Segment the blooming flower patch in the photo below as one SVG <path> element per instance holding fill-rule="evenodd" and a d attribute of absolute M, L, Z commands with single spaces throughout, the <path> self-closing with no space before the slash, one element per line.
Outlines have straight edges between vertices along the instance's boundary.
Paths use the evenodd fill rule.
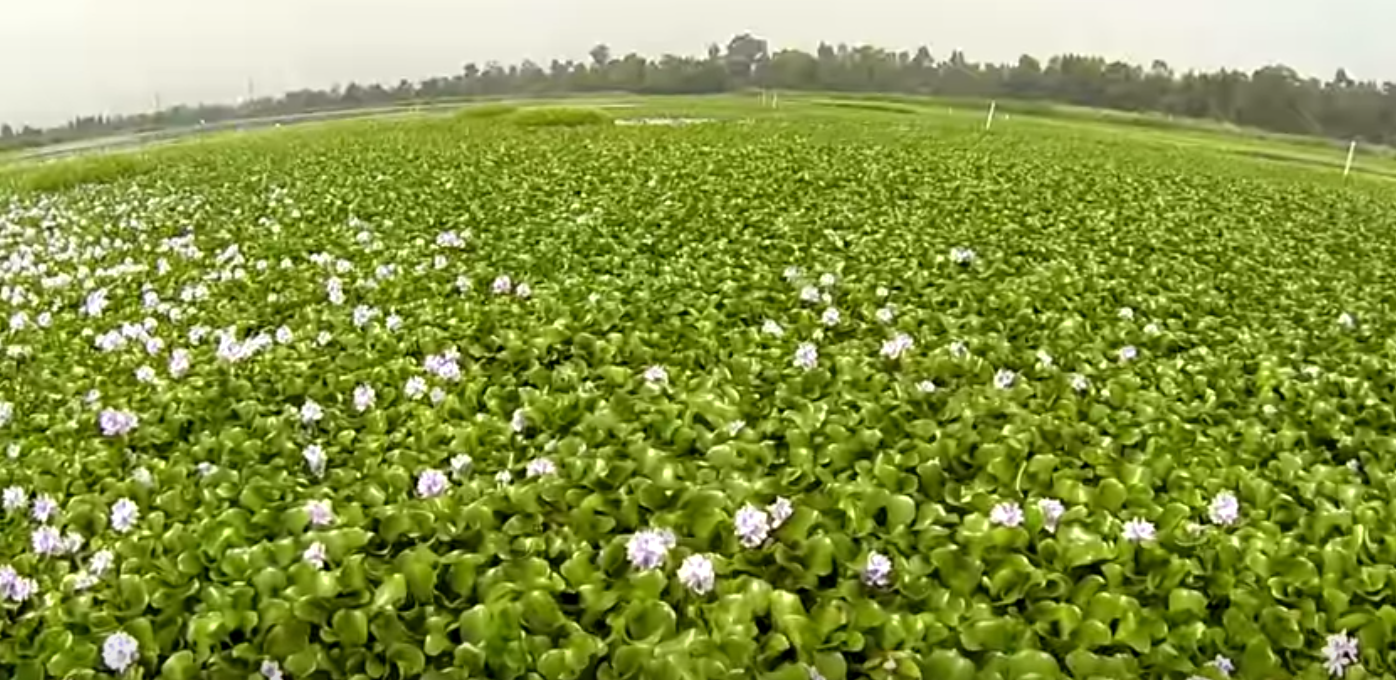
<path fill-rule="evenodd" d="M 0 194 L 0 567 L 0 676 L 22 678 L 791 678 L 1170 678 L 1391 677 L 1396 608 L 1392 502 L 1396 376 L 1386 272 L 1396 267 L 1396 190 L 1187 150 L 1005 130 L 1002 134 L 806 121 L 553 131 L 465 130 L 448 121 L 335 125 L 170 150 L 150 173 L 41 196 Z"/>

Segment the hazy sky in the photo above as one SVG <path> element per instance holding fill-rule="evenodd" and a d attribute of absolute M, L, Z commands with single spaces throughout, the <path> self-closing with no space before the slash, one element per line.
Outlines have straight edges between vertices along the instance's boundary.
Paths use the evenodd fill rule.
<path fill-rule="evenodd" d="M 1177 68 L 1255 67 L 1279 61 L 1326 78 L 1342 65 L 1357 79 L 1396 79 L 1396 2 L 1389 0 L 862 0 L 855 2 L 824 0 L 368 0 L 8 0 L 0 23 L 0 121 L 54 124 L 78 113 L 129 112 L 152 108 L 157 92 L 163 103 L 235 100 L 246 92 L 250 78 L 258 95 L 345 82 L 395 81 L 457 72 L 466 61 L 584 58 L 591 45 L 604 40 L 616 52 L 701 54 L 709 42 L 724 42 L 736 32 L 751 31 L 777 47 L 813 48 L 821 40 L 907 49 L 927 43 L 938 58 L 962 48 L 972 60 L 1010 61 L 1025 51 L 1039 56 L 1075 51 L 1145 63 L 1161 57 Z"/>

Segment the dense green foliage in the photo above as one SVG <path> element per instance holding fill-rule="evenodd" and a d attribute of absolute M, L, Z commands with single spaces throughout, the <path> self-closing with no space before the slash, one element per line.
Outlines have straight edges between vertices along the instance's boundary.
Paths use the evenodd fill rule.
<path fill-rule="evenodd" d="M 0 608 L 0 664 L 12 678 L 106 677 L 123 632 L 138 652 L 125 677 L 247 679 L 271 661 L 289 678 L 884 678 L 1221 677 L 1220 654 L 1245 678 L 1322 677 L 1325 639 L 1346 630 L 1360 647 L 1347 678 L 1391 677 L 1396 564 L 1392 321 L 1396 204 L 1387 184 L 1331 182 L 1328 174 L 1077 137 L 831 121 L 523 130 L 439 121 L 280 131 L 165 159 L 143 175 L 12 202 L 0 223 L 8 332 L 0 365 L 0 400 L 14 405 L 1 430 L 0 486 L 24 489 L 27 504 L 2 515 L 0 557 L 38 592 Z M 794 513 L 763 540 L 742 541 L 736 517 L 744 506 L 771 508 L 785 498 Z M 675 540 L 654 570 L 632 566 L 637 532 L 669 529 Z M 695 554 L 711 559 L 715 585 L 706 593 L 680 569 Z M 44 523 L 84 542 L 39 555 Z M 885 585 L 868 584 L 874 552 L 891 559 Z M 314 526 L 312 501 L 330 501 L 331 522 Z M 450 477 L 442 493 L 423 483 L 428 470 Z M 40 494 L 55 501 L 51 517 L 34 519 Z M 1234 519 L 1216 509 L 1227 493 L 1239 502 Z M 114 410 L 140 418 L 125 435 Z"/>
<path fill-rule="evenodd" d="M 0 128 L 0 148 L 34 146 L 121 132 L 153 130 L 247 118 L 480 97 L 553 96 L 565 93 L 608 92 L 679 94 L 734 92 L 753 87 L 811 91 L 904 93 L 965 98 L 1011 98 L 1223 121 L 1272 131 L 1364 140 L 1376 144 L 1396 145 L 1396 83 L 1355 80 L 1340 68 L 1327 82 L 1278 64 L 1251 71 L 1176 72 L 1163 60 L 1146 67 L 1089 55 L 1062 54 L 1043 60 L 1025 54 L 1014 64 L 975 63 L 959 50 L 937 56 L 926 46 L 908 52 L 867 45 L 821 44 L 814 54 L 795 49 L 770 50 L 765 40 L 744 34 L 733 37 L 725 47 L 710 45 L 706 58 L 628 54 L 618 59 L 605 44 L 594 47 L 588 62 L 554 60 L 546 67 L 528 60 L 518 64 L 465 64 L 461 73 L 394 85 L 354 83 L 328 90 L 302 90 L 230 105 L 183 106 L 132 116 L 82 116 L 54 130 Z"/>
<path fill-rule="evenodd" d="M 612 118 L 604 112 L 594 109 L 560 107 L 523 108 L 511 114 L 505 119 L 508 123 L 521 127 L 581 127 L 613 124 Z"/>

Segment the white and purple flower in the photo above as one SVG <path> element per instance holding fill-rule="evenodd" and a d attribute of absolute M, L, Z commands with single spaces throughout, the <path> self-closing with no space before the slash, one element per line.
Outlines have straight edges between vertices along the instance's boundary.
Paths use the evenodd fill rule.
<path fill-rule="evenodd" d="M 740 542 L 745 548 L 757 548 L 766 541 L 771 529 L 769 516 L 765 511 L 753 505 L 748 504 L 739 509 L 734 519 L 735 532 Z"/>
<path fill-rule="evenodd" d="M 891 559 L 875 551 L 870 553 L 862 570 L 861 576 L 864 583 L 870 586 L 882 588 L 890 585 L 893 568 Z"/>
<path fill-rule="evenodd" d="M 677 543 L 673 531 L 648 529 L 635 533 L 626 543 L 627 558 L 633 567 L 642 570 L 650 570 L 662 567 L 669 550 Z"/>
<path fill-rule="evenodd" d="M 113 409 L 106 409 L 100 412 L 98 419 L 99 425 L 103 435 L 110 437 L 124 436 L 134 430 L 139 424 L 139 417 L 132 413 Z"/>
<path fill-rule="evenodd" d="M 135 526 L 140 514 L 138 506 L 128 498 L 121 498 L 113 503 L 110 510 L 110 522 L 112 529 L 118 533 L 127 533 Z"/>
<path fill-rule="evenodd" d="M 306 503 L 305 508 L 310 523 L 313 527 L 320 528 L 331 526 L 335 519 L 331 502 L 327 500 L 311 500 Z"/>
<path fill-rule="evenodd" d="M 695 554 L 685 558 L 678 571 L 678 577 L 681 583 L 697 595 L 705 595 L 713 590 L 715 583 L 715 570 L 711 559 L 704 555 Z"/>
<path fill-rule="evenodd" d="M 111 670 L 119 674 L 123 673 L 134 664 L 139 657 L 139 647 L 136 639 L 124 632 L 119 631 L 107 637 L 103 644 L 102 653 L 104 664 Z"/>
<path fill-rule="evenodd" d="M 420 473 L 417 480 L 416 489 L 418 496 L 422 498 L 433 498 L 442 495 L 449 486 L 449 481 L 445 474 L 437 470 L 431 469 Z"/>
<path fill-rule="evenodd" d="M 1022 525 L 1024 518 L 1024 514 L 1022 509 L 1017 503 L 1009 502 L 1004 502 L 996 505 L 992 508 L 989 517 L 990 521 L 997 525 L 1011 528 L 1015 528 Z"/>

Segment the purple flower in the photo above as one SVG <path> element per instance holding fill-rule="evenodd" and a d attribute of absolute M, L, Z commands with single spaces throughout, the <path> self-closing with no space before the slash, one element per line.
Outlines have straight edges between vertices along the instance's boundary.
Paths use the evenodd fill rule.
<path fill-rule="evenodd" d="M 535 477 L 556 474 L 557 468 L 551 459 L 543 457 L 530 460 L 526 467 L 526 477 Z"/>
<path fill-rule="evenodd" d="M 326 456 L 321 446 L 317 444 L 311 444 L 304 449 L 302 455 L 310 470 L 315 476 L 320 477 L 324 475 L 326 464 Z"/>
<path fill-rule="evenodd" d="M 421 376 L 414 376 L 409 378 L 404 387 L 404 394 L 410 399 L 414 400 L 420 398 L 427 390 L 427 383 Z"/>
<path fill-rule="evenodd" d="M 897 360 L 914 347 L 914 342 L 908 334 L 899 334 L 884 343 L 881 350 L 881 354 L 885 357 L 891 360 Z"/>
<path fill-rule="evenodd" d="M 791 503 L 787 498 L 779 497 L 765 509 L 770 517 L 770 524 L 772 530 L 779 528 L 782 525 L 792 516 L 794 511 Z"/>
<path fill-rule="evenodd" d="M 31 537 L 32 548 L 36 554 L 49 556 L 62 554 L 64 546 L 59 532 L 55 527 L 44 526 L 32 532 Z"/>
<path fill-rule="evenodd" d="M 334 517 L 331 502 L 327 500 L 311 500 L 306 503 L 305 507 L 310 523 L 313 527 L 320 528 L 329 526 L 334 522 Z"/>
<path fill-rule="evenodd" d="M 1013 371 L 1006 369 L 1002 369 L 997 371 L 994 377 L 994 383 L 997 388 L 1005 390 L 1012 388 L 1017 379 L 1017 375 Z"/>
<path fill-rule="evenodd" d="M 124 672 L 135 663 L 139 656 L 139 649 L 137 641 L 127 633 L 118 631 L 108 637 L 104 642 L 102 652 L 103 660 L 106 666 L 119 674 Z"/>
<path fill-rule="evenodd" d="M 107 288 L 100 288 L 89 294 L 82 307 L 81 312 L 85 315 L 91 317 L 100 317 L 108 304 L 107 298 L 108 292 Z"/>
<path fill-rule="evenodd" d="M 105 409 L 99 415 L 99 426 L 104 436 L 113 437 L 126 435 L 137 427 L 139 423 L 139 419 L 135 414 L 112 409 Z"/>
<path fill-rule="evenodd" d="M 111 504 L 110 519 L 112 529 L 118 533 L 126 533 L 132 529 L 139 517 L 139 508 L 134 502 L 127 498 L 122 498 Z"/>
<path fill-rule="evenodd" d="M 491 285 L 491 289 L 493 293 L 501 295 L 510 293 L 513 287 L 510 277 L 506 275 L 501 275 L 494 280 Z"/>
<path fill-rule="evenodd" d="M 1356 639 L 1347 635 L 1345 631 L 1328 636 L 1324 647 L 1321 652 L 1324 657 L 1324 667 L 1333 677 L 1340 677 L 1344 675 L 1348 666 L 1356 664 L 1358 660 L 1358 648 Z"/>
<path fill-rule="evenodd" d="M 668 383 L 668 372 L 663 366 L 655 365 L 649 367 L 644 371 L 643 376 L 644 380 L 649 384 L 662 385 Z"/>
<path fill-rule="evenodd" d="M 37 590 L 37 583 L 31 579 L 19 576 L 12 567 L 5 565 L 0 567 L 0 595 L 13 602 L 22 603 L 31 597 Z"/>
<path fill-rule="evenodd" d="M 678 571 L 678 577 L 681 583 L 698 595 L 704 595 L 712 591 L 715 585 L 715 570 L 711 561 L 707 556 L 694 554 L 685 558 Z"/>
<path fill-rule="evenodd" d="M 770 528 L 769 518 L 766 512 L 755 506 L 748 504 L 739 509 L 734 519 L 735 531 L 740 542 L 745 548 L 757 548 L 768 539 Z"/>
<path fill-rule="evenodd" d="M 28 504 L 26 492 L 22 487 L 16 486 L 9 486 L 3 492 L 3 507 L 5 511 L 12 512 L 24 509 Z"/>
<path fill-rule="evenodd" d="M 32 518 L 41 523 L 46 523 L 56 513 L 58 506 L 57 502 L 49 495 L 46 494 L 35 497 L 31 511 Z"/>
<path fill-rule="evenodd" d="M 1146 520 L 1140 519 L 1134 519 L 1125 523 L 1123 529 L 1123 535 L 1125 539 L 1134 542 L 1145 542 L 1154 540 L 1156 536 L 1156 529 L 1154 524 Z"/>
<path fill-rule="evenodd" d="M 1013 528 L 1021 526 L 1024 518 L 1024 514 L 1021 508 L 1017 503 L 1010 502 L 1006 502 L 995 505 L 992 509 L 989 517 L 991 522 L 998 525 Z"/>
<path fill-rule="evenodd" d="M 1214 498 L 1209 509 L 1209 517 L 1214 524 L 1225 526 L 1229 526 L 1235 523 L 1239 517 L 1239 502 L 1235 495 L 1229 492 L 1222 492 Z"/>
<path fill-rule="evenodd" d="M 627 557 L 633 567 L 642 570 L 649 570 L 658 568 L 662 566 L 670 548 L 673 544 L 668 538 L 673 535 L 662 531 L 652 530 L 643 530 L 633 535 L 627 542 Z"/>
<path fill-rule="evenodd" d="M 1044 526 L 1050 532 L 1055 532 L 1059 522 L 1065 511 L 1063 504 L 1059 500 L 1048 498 L 1038 500 L 1038 507 L 1043 516 L 1044 522 Z"/>
<path fill-rule="evenodd" d="M 86 540 L 80 534 L 75 531 L 68 531 L 63 538 L 62 552 L 66 554 L 73 554 L 79 552 Z"/>
<path fill-rule="evenodd" d="M 168 364 L 168 370 L 171 376 L 177 379 L 185 375 L 190 367 L 190 356 L 187 350 L 181 348 L 177 348 L 172 351 Z"/>
<path fill-rule="evenodd" d="M 1218 654 L 1210 664 L 1215 668 L 1225 677 L 1230 677 L 1235 670 L 1235 666 L 1231 659 L 1225 656 Z"/>
<path fill-rule="evenodd" d="M 423 498 L 433 498 L 442 495 L 450 484 L 447 478 L 442 472 L 435 470 L 427 470 L 420 473 L 417 482 L 416 489 L 419 496 Z"/>
<path fill-rule="evenodd" d="M 323 410 L 317 402 L 307 398 L 300 410 L 300 416 L 303 423 L 308 424 L 317 422 L 323 418 Z"/>
<path fill-rule="evenodd" d="M 972 264 L 977 258 L 977 254 L 972 249 L 960 247 L 951 248 L 950 257 L 956 264 L 965 265 Z"/>
<path fill-rule="evenodd" d="M 109 550 L 100 550 L 92 556 L 89 566 L 89 572 L 95 576 L 99 577 L 105 574 L 112 564 L 114 559 L 113 553 Z"/>
<path fill-rule="evenodd" d="M 879 553 L 873 551 L 868 557 L 862 572 L 862 579 L 866 585 L 877 587 L 886 587 L 890 585 L 893 566 L 889 558 Z"/>
<path fill-rule="evenodd" d="M 818 359 L 818 349 L 811 343 L 801 343 L 797 348 L 792 365 L 805 370 L 811 370 L 817 365 Z"/>
<path fill-rule="evenodd" d="M 454 382 L 459 380 L 461 376 L 461 371 L 456 359 L 443 353 L 439 355 L 429 355 L 424 361 L 424 370 L 444 380 Z"/>
<path fill-rule="evenodd" d="M 364 305 L 359 305 L 352 311 L 352 321 L 355 327 L 362 329 L 378 314 L 378 310 L 374 308 Z"/>
<path fill-rule="evenodd" d="M 833 327 L 838 325 L 841 321 L 841 315 L 838 309 L 833 307 L 829 307 L 821 314 L 821 322 L 828 327 Z"/>
<path fill-rule="evenodd" d="M 317 541 L 313 543 L 304 551 L 302 556 L 303 560 L 312 565 L 318 569 L 323 569 L 327 560 L 326 546 L 322 543 Z"/>
<path fill-rule="evenodd" d="M 363 413 L 374 406 L 376 399 L 376 394 L 374 390 L 371 386 L 365 384 L 361 384 L 353 391 L 353 400 L 355 408 L 359 413 Z"/>

